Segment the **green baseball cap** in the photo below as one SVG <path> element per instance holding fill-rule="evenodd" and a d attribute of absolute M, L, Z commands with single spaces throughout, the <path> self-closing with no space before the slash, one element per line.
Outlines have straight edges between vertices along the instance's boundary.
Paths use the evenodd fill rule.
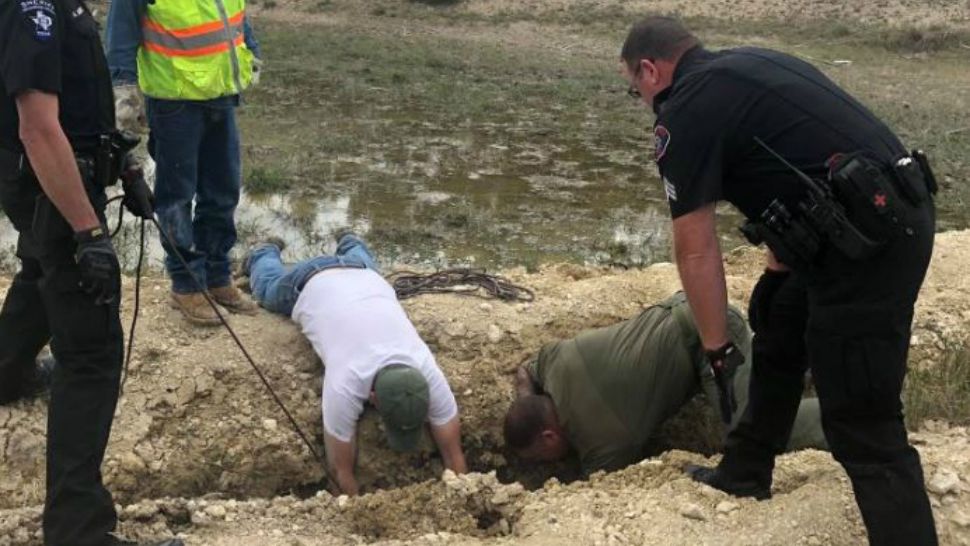
<path fill-rule="evenodd" d="M 429 400 L 429 386 L 422 374 L 413 367 L 400 364 L 394 364 L 383 368 L 377 374 L 374 385 L 374 389 L 377 400 L 377 409 L 385 426 L 389 445 L 394 451 L 414 451 L 417 447 L 422 435 L 423 426 L 428 416 Z"/>

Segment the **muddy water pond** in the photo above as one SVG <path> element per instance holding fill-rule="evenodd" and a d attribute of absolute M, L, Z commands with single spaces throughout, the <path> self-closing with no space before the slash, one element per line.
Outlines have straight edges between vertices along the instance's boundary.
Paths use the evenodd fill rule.
<path fill-rule="evenodd" d="M 623 139 L 617 143 L 581 136 L 566 137 L 525 131 L 521 139 L 506 125 L 498 136 L 488 126 L 450 130 L 415 123 L 410 138 L 365 145 L 358 153 L 318 151 L 268 163 L 264 157 L 282 155 L 264 145 L 246 145 L 246 187 L 236 214 L 239 241 L 234 253 L 238 259 L 248 247 L 270 235 L 282 237 L 288 245 L 283 258 L 293 261 L 334 250 L 333 234 L 340 228 L 350 227 L 368 240 L 383 266 L 406 265 L 430 267 L 468 266 L 495 269 L 522 266 L 532 270 L 545 263 L 558 262 L 636 267 L 670 259 L 670 218 L 664 192 L 649 154 L 649 137 Z M 732 207 L 722 206 L 718 212 L 723 249 L 729 249 L 744 243 L 737 229 L 742 219 Z M 115 241 L 125 267 L 132 270 L 137 258 L 137 226 L 130 218 Z M 6 218 L 0 221 L 0 267 L 9 270 L 17 267 L 13 256 L 16 235 Z M 163 255 L 156 234 L 150 230 L 147 267 L 160 269 Z M 109 214 L 112 225 L 117 215 L 114 204 Z M 277 191 L 264 191 L 274 184 L 282 188 Z"/>
<path fill-rule="evenodd" d="M 583 142 L 496 143 L 491 139 L 468 135 L 462 138 L 416 137 L 406 144 L 393 145 L 358 156 L 338 154 L 318 179 L 307 181 L 301 190 L 285 195 L 248 195 L 240 219 L 241 230 L 248 235 L 270 232 L 282 233 L 292 245 L 291 258 L 331 248 L 330 232 L 347 224 L 366 236 L 383 262 L 440 266 L 468 265 L 490 268 L 522 265 L 530 267 L 553 261 L 639 265 L 669 258 L 669 217 L 660 184 L 636 162 L 635 153 L 599 152 L 582 146 Z"/>
<path fill-rule="evenodd" d="M 560 159 L 582 155 L 579 150 L 562 150 L 556 159 L 542 159 L 542 151 L 529 149 L 494 149 L 494 153 L 531 157 L 535 164 L 509 163 L 516 168 L 476 168 L 472 163 L 453 169 L 442 164 L 441 156 L 455 151 L 449 142 L 401 161 L 368 162 L 352 156 L 335 160 L 336 176 L 309 191 L 243 194 L 236 216 L 240 242 L 236 249 L 237 258 L 251 244 L 269 235 L 281 236 L 288 244 L 284 257 L 289 261 L 334 250 L 333 232 L 349 225 L 370 242 L 381 263 L 445 267 L 462 265 L 489 268 L 520 266 L 533 268 L 543 263 L 560 262 L 637 266 L 670 259 L 669 213 L 658 181 L 639 166 L 603 158 L 587 161 Z M 129 218 L 115 242 L 127 268 L 133 268 L 137 257 L 137 225 Z M 1 264 L 8 269 L 14 267 L 13 252 L 17 235 L 5 218 L 0 223 Z M 741 243 L 736 233 L 737 215 L 725 208 L 721 218 L 726 247 Z M 162 253 L 155 231 L 149 230 L 148 267 L 160 268 Z M 429 171 L 444 170 L 428 178 Z M 117 215 L 112 211 L 109 215 L 113 224 Z"/>

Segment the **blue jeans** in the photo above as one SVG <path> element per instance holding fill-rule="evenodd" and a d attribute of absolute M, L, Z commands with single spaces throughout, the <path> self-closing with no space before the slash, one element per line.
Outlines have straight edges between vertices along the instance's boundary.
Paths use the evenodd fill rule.
<path fill-rule="evenodd" d="M 339 267 L 367 268 L 378 271 L 373 255 L 363 240 L 352 234 L 346 234 L 340 240 L 334 256 L 320 256 L 298 263 L 287 270 L 282 263 L 279 249 L 272 244 L 253 250 L 250 256 L 250 286 L 254 299 L 263 307 L 274 312 L 290 316 L 302 288 L 313 275 L 322 270 Z"/>
<path fill-rule="evenodd" d="M 166 253 L 165 264 L 172 281 L 172 290 L 177 293 L 193 293 L 201 290 L 192 279 L 193 273 L 203 285 L 201 289 L 222 287 L 231 284 L 229 253 L 237 240 L 234 216 L 241 188 L 240 141 L 235 119 L 235 107 L 238 103 L 238 97 L 226 97 L 209 101 L 165 100 L 146 98 L 146 111 L 150 129 L 149 152 L 157 164 L 155 189 L 156 211 L 160 224 L 175 241 L 174 249 L 162 235 L 162 245 Z M 188 269 L 174 254 L 175 250 L 185 259 Z"/>

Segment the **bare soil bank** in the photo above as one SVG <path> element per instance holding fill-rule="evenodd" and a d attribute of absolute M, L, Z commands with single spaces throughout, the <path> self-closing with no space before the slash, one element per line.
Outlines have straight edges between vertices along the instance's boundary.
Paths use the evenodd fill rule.
<path fill-rule="evenodd" d="M 429 452 L 406 457 L 388 452 L 373 414 L 362 421 L 359 476 L 366 492 L 408 486 L 348 501 L 335 500 L 325 493 L 304 501 L 285 497 L 269 501 L 202 501 L 208 499 L 271 497 L 291 492 L 308 493 L 323 479 L 322 469 L 295 437 L 225 332 L 188 328 L 169 307 L 164 280 L 147 281 L 131 370 L 104 467 L 106 480 L 126 509 L 126 527 L 139 534 L 170 528 L 200 537 L 200 544 L 326 544 L 378 539 L 410 539 L 441 531 L 457 535 L 433 539 L 459 542 L 504 534 L 536 543 L 752 543 L 758 535 L 770 543 L 851 544 L 860 540 L 858 519 L 844 475 L 825 453 L 804 453 L 786 457 L 778 476 L 779 497 L 769 504 L 734 501 L 679 479 L 678 463 L 701 456 L 673 452 L 620 473 L 566 486 L 549 485 L 531 494 L 482 476 L 439 482 L 441 462 Z M 404 304 L 420 332 L 434 350 L 461 405 L 465 446 L 473 469 L 539 486 L 555 469 L 525 469 L 505 457 L 499 426 L 511 393 L 511 376 L 516 365 L 547 341 L 628 317 L 679 288 L 675 267 L 659 263 L 643 270 L 613 270 L 553 265 L 534 275 L 511 270 L 510 277 L 537 290 L 538 300 L 531 304 L 512 304 L 451 296 L 425 296 Z M 36 402 L 0 409 L 0 544 L 32 543 L 43 493 L 45 403 Z M 970 328 L 970 231 L 939 234 L 935 257 L 917 309 L 911 366 L 933 366 L 946 346 L 965 344 Z M 254 317 L 232 317 L 232 323 L 302 426 L 319 438 L 320 363 L 295 326 L 283 318 L 264 313 Z M 914 435 L 927 461 L 927 478 L 936 490 L 941 529 L 951 544 L 970 543 L 970 465 L 967 429 L 938 426 Z M 742 308 L 760 269 L 760 252 L 742 247 L 727 256 L 731 300 Z M 709 417 L 694 413 L 691 427 L 669 430 L 660 444 L 705 453 L 715 447 L 697 425 Z M 276 529 L 285 537 L 270 543 L 258 533 Z M 217 525 L 228 515 L 236 521 Z M 198 500 L 153 500 L 173 497 Z"/>

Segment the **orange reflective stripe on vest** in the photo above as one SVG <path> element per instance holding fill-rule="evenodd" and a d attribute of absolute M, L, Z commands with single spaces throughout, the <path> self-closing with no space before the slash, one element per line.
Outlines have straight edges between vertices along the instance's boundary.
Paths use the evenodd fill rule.
<path fill-rule="evenodd" d="M 245 44 L 245 0 L 157 0 L 147 5 L 142 24 L 142 43 L 137 55 L 139 85 L 146 96 L 158 99 L 177 100 L 205 100 L 240 94 L 251 83 L 253 56 Z"/>
<path fill-rule="evenodd" d="M 168 56 L 184 56 L 188 57 L 209 55 L 227 51 L 232 47 L 237 47 L 244 43 L 244 32 L 243 28 L 244 12 L 240 12 L 229 18 L 229 29 L 225 27 L 221 21 L 212 22 L 186 28 L 176 29 L 167 29 L 156 22 L 146 18 L 144 22 L 143 31 L 144 47 L 154 52 Z"/>

